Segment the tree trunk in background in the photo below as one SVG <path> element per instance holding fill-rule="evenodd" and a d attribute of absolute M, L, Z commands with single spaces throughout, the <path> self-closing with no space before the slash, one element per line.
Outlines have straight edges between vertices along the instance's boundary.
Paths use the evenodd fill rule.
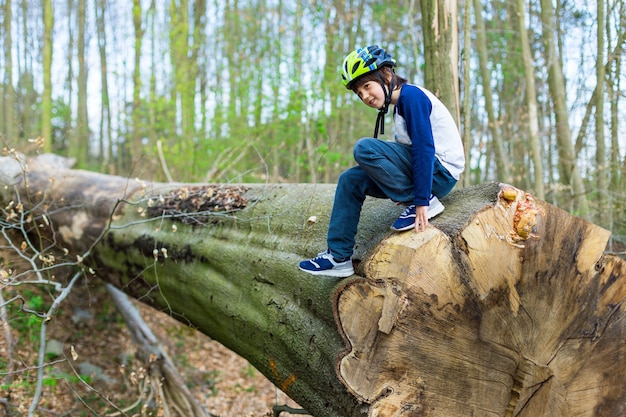
<path fill-rule="evenodd" d="M 471 23 L 472 1 L 465 1 L 464 6 L 463 18 L 464 23 L 463 25 L 464 31 L 463 35 L 464 43 L 462 57 L 463 55 L 463 94 L 462 117 L 461 122 L 464 148 L 465 152 L 466 170 L 462 175 L 460 182 L 463 187 L 471 186 L 471 161 L 470 154 L 472 147 L 471 121 L 472 117 L 470 94 L 471 94 L 471 74 L 470 67 L 471 57 L 470 55 L 471 51 L 472 27 Z"/>
<path fill-rule="evenodd" d="M 319 178 L 320 182 L 332 182 L 329 178 L 329 173 L 332 168 L 330 163 L 325 158 L 319 159 L 318 147 L 335 145 L 339 147 L 338 151 L 341 152 L 341 140 L 354 141 L 352 123 L 349 119 L 349 114 L 344 99 L 353 93 L 347 91 L 341 82 L 337 69 L 347 54 L 353 49 L 360 47 L 351 43 L 342 36 L 342 24 L 350 26 L 350 21 L 344 10 L 350 3 L 334 2 L 334 7 L 323 7 L 319 8 L 327 39 L 324 45 L 324 54 L 326 58 L 323 69 L 321 97 L 329 97 L 325 100 L 329 108 L 329 114 L 324 116 L 323 132 L 315 138 L 308 137 L 305 146 L 310 182 Z M 355 5 L 357 14 L 362 11 L 363 6 L 362 1 Z M 343 128 L 346 136 L 342 138 L 340 132 Z M 350 38 L 354 35 L 350 32 L 346 36 Z M 316 171 L 322 166 L 321 173 Z"/>
<path fill-rule="evenodd" d="M 77 20 L 78 24 L 77 45 L 78 75 L 77 80 L 77 102 L 76 131 L 72 136 L 73 140 L 69 148 L 69 152 L 70 156 L 75 157 L 78 165 L 84 167 L 88 162 L 88 147 L 90 136 L 87 99 L 88 93 L 88 68 L 86 52 L 86 12 L 87 14 L 86 0 L 78 0 Z"/>
<path fill-rule="evenodd" d="M 126 147 L 130 150 L 130 167 L 137 160 L 144 155 L 143 149 L 144 147 L 142 142 L 145 128 L 142 118 L 143 110 L 141 100 L 142 81 L 141 64 L 141 59 L 143 48 L 143 39 L 145 32 L 143 28 L 143 13 L 141 0 L 133 0 L 133 5 L 132 9 L 133 17 L 134 43 L 134 61 L 132 81 L 132 120 L 131 135 L 126 139 L 131 143 L 126 143 Z"/>
<path fill-rule="evenodd" d="M 161 99 L 157 93 L 157 70 L 160 66 L 157 64 L 163 58 L 158 54 L 157 47 L 157 43 L 154 34 L 158 33 L 156 20 L 157 13 L 156 4 L 156 0 L 151 0 L 148 13 L 148 17 L 146 25 L 150 28 L 151 35 L 150 40 L 150 73 L 149 92 L 148 99 L 150 104 L 148 110 L 148 118 L 150 126 L 149 137 L 150 143 L 159 146 L 159 141 L 164 138 L 159 137 L 160 130 L 154 127 L 160 126 L 162 122 L 159 117 L 157 110 L 159 99 Z M 172 121 L 169 125 L 175 125 Z"/>
<path fill-rule="evenodd" d="M 195 118 L 196 79 L 198 74 L 196 57 L 192 52 L 199 40 L 194 37 L 190 25 L 190 10 L 189 0 L 171 0 L 170 13 L 172 18 L 170 35 L 172 67 L 174 72 L 174 92 L 176 105 L 179 110 L 176 114 L 180 121 L 179 128 L 180 135 L 176 145 L 181 159 L 192 162 L 181 167 L 181 178 L 193 177 L 196 168 L 194 152 L 196 139 Z"/>
<path fill-rule="evenodd" d="M 301 163 L 300 158 L 294 158 L 293 154 L 285 151 L 286 146 L 294 149 L 312 140 L 311 123 L 315 123 L 311 116 L 304 117 L 308 113 L 305 75 L 304 69 L 308 66 L 304 59 L 304 51 L 306 50 L 305 27 L 303 12 L 303 6 L 302 2 L 297 2 L 295 13 L 295 30 L 297 34 L 294 40 L 292 59 L 294 63 L 292 71 L 291 82 L 294 87 L 291 94 L 288 106 L 288 111 L 291 116 L 286 140 L 282 143 L 276 143 L 274 148 L 280 151 L 281 159 L 275 159 L 277 176 L 273 177 L 272 182 L 280 182 L 288 172 L 297 172 L 297 166 Z M 312 168 L 310 182 L 318 182 L 317 173 Z M 293 182 L 304 182 L 300 178 L 294 177 Z"/>
<path fill-rule="evenodd" d="M 76 43 L 75 36 L 75 28 L 73 24 L 73 14 L 76 12 L 75 7 L 75 0 L 66 0 L 66 11 L 65 20 L 69 23 L 65 26 L 67 31 L 64 35 L 68 38 L 68 46 L 66 50 L 66 71 L 65 84 L 67 92 L 67 104 L 69 110 L 74 108 L 75 99 L 74 88 L 74 47 Z M 70 110 L 66 119 L 69 130 L 66 137 L 62 138 L 62 142 L 58 143 L 58 148 L 62 150 L 64 155 L 72 155 L 70 149 L 75 141 L 75 133 L 76 129 L 75 122 L 76 117 L 73 110 Z"/>
<path fill-rule="evenodd" d="M 101 93 L 100 96 L 101 100 L 100 121 L 99 138 L 98 142 L 99 146 L 99 153 L 101 164 L 101 172 L 115 173 L 114 164 L 112 163 L 113 151 L 112 140 L 113 142 L 108 81 L 107 48 L 106 26 L 105 22 L 106 4 L 106 0 L 94 0 L 94 6 L 96 21 L 97 35 L 100 64 Z"/>
<path fill-rule="evenodd" d="M 204 52 L 209 48 L 213 47 L 212 40 L 206 36 L 207 30 L 207 0 L 194 0 L 194 13 L 193 20 L 194 24 L 193 33 L 193 40 L 194 38 L 192 53 L 193 58 L 192 60 L 195 64 L 197 73 L 198 93 L 200 103 L 198 107 L 200 122 L 197 137 L 197 141 L 206 143 L 207 139 L 206 134 L 208 127 L 207 104 L 207 83 L 209 75 L 208 64 L 211 59 L 211 54 Z M 195 165 L 204 167 L 201 161 L 205 160 L 206 156 L 198 152 L 194 152 L 194 157 Z"/>
<path fill-rule="evenodd" d="M 604 127 L 605 119 L 604 115 L 605 87 L 605 64 L 604 60 L 605 46 L 604 38 L 605 22 L 605 17 L 604 0 L 596 0 L 597 46 L 596 66 L 597 92 L 595 107 L 595 131 L 596 153 L 596 196 L 595 201 L 598 207 L 594 207 L 597 211 L 597 220 L 600 225 L 607 227 L 609 223 L 608 200 L 608 171 Z"/>
<path fill-rule="evenodd" d="M 479 56 L 479 61 L 482 85 L 484 91 L 485 107 L 489 123 L 489 130 L 492 136 L 492 143 L 496 168 L 496 176 L 507 182 L 511 182 L 511 174 L 509 168 L 511 164 L 510 158 L 505 149 L 498 120 L 496 116 L 493 104 L 493 94 L 491 86 L 492 82 L 490 72 L 488 56 L 488 49 L 486 37 L 486 30 L 482 14 L 482 6 L 480 0 L 474 0 L 474 6 L 476 21 L 477 52 Z"/>
<path fill-rule="evenodd" d="M 446 209 L 424 233 L 390 233 L 388 227 L 402 209 L 388 200 L 367 199 L 363 210 L 354 258 L 358 275 L 343 280 L 309 275 L 297 270 L 297 262 L 323 249 L 335 186 L 303 184 L 243 186 L 130 182 L 125 178 L 65 169 L 34 161 L 28 174 L 28 189 L 17 187 L 15 192 L 34 198 L 32 207 L 46 208 L 46 218 L 56 229 L 55 239 L 73 260 L 79 254 L 84 265 L 128 294 L 171 315 L 215 339 L 242 356 L 314 416 L 393 416 L 458 417 L 467 416 L 570 417 L 574 415 L 615 416 L 626 414 L 626 388 L 622 382 L 626 367 L 626 311 L 621 301 L 626 297 L 626 263 L 615 256 L 603 254 L 609 232 L 505 184 L 490 183 L 454 191 L 444 200 Z M 1 187 L 0 207 L 15 199 L 12 188 Z M 19 168 L 10 182 L 22 177 Z M 46 205 L 37 202 L 45 194 Z M 12 161 L 3 157 L 2 167 Z"/>
<path fill-rule="evenodd" d="M 224 96 L 224 100 L 218 104 L 225 106 L 226 119 L 232 122 L 241 120 L 241 115 L 238 109 L 237 101 L 239 96 L 238 89 L 242 72 L 246 72 L 246 68 L 241 68 L 242 61 L 238 59 L 238 39 L 242 38 L 241 32 L 242 30 L 239 15 L 238 0 L 229 1 L 225 2 L 224 17 L 224 42 L 225 68 L 224 75 L 226 79 L 222 79 L 221 85 L 228 84 L 228 94 Z M 227 128 L 229 133 L 232 135 L 233 131 L 236 131 L 237 125 L 233 124 L 229 124 Z"/>
<path fill-rule="evenodd" d="M 40 126 L 31 122 L 42 121 L 36 112 L 36 108 L 40 103 L 40 97 L 35 86 L 35 68 L 33 62 L 39 55 L 41 51 L 41 41 L 39 38 L 38 41 L 19 51 L 16 60 L 17 64 L 16 85 L 16 100 L 15 115 L 17 126 L 17 139 L 29 141 L 41 135 Z M 20 35 L 22 45 L 28 45 L 28 40 L 33 38 L 30 33 L 32 28 L 28 23 L 28 19 L 22 18 L 18 26 L 14 25 L 14 31 L 17 26 L 17 31 Z M 19 16 L 26 16 L 28 12 L 28 5 L 26 1 L 17 2 Z M 41 71 L 38 67 L 37 72 Z"/>
<path fill-rule="evenodd" d="M 561 61 L 558 54 L 554 34 L 556 30 L 555 25 L 555 15 L 551 0 L 541 0 L 542 38 L 544 49 L 545 59 L 548 65 L 548 83 L 552 104 L 555 114 L 557 147 L 559 155 L 559 161 L 560 183 L 571 187 L 571 194 L 574 204 L 574 210 L 581 215 L 589 217 L 589 207 L 585 189 L 576 160 L 573 147 L 571 131 L 569 125 L 565 83 Z"/>
<path fill-rule="evenodd" d="M 524 98 L 524 69 L 523 59 L 520 48 L 517 7 L 515 1 L 497 2 L 491 21 L 487 26 L 491 28 L 489 55 L 496 54 L 497 58 L 491 58 L 492 79 L 496 92 L 493 97 L 498 103 L 495 111 L 497 116 L 499 133 L 502 140 L 509 167 L 509 180 L 512 184 L 525 189 L 532 187 L 530 171 L 531 173 L 530 151 L 528 141 L 520 140 L 520 131 L 524 131 L 527 124 L 528 112 Z M 493 61 L 498 61 L 500 65 L 493 67 Z"/>
<path fill-rule="evenodd" d="M 42 41 L 42 55 L 43 77 L 43 90 L 41 100 L 41 132 L 40 134 L 43 138 L 43 152 L 52 152 L 54 138 L 52 134 L 52 49 L 53 41 L 52 34 L 54 23 L 52 4 L 52 0 L 43 0 L 43 17 L 44 35 Z"/>
<path fill-rule="evenodd" d="M 531 153 L 533 164 L 534 177 L 533 186 L 536 197 L 540 199 L 545 199 L 543 162 L 542 147 L 539 136 L 538 116 L 535 79 L 534 61 L 529 41 L 529 36 L 526 27 L 526 23 L 525 0 L 517 0 L 517 8 L 520 40 L 521 44 L 525 75 L 526 85 L 526 100 L 528 108 L 528 134 Z"/>
<path fill-rule="evenodd" d="M 2 109 L 2 124 L 0 132 L 10 143 L 16 143 L 17 139 L 17 123 L 15 115 L 15 91 L 13 83 L 12 28 L 12 0 L 6 0 L 4 6 L 3 26 L 4 34 L 4 71 Z"/>
<path fill-rule="evenodd" d="M 626 148 L 620 151 L 619 134 L 619 106 L 622 88 L 622 82 L 620 74 L 622 73 L 622 58 L 626 30 L 621 30 L 614 48 L 609 60 L 607 74 L 607 88 L 610 105 L 610 109 L 611 119 L 610 123 L 611 141 L 610 164 L 610 188 L 612 192 L 611 196 L 614 203 L 612 207 L 611 224 L 611 230 L 622 230 L 626 229 L 626 217 L 622 214 L 626 208 L 626 199 L 622 198 L 624 189 L 626 189 Z M 617 24 L 617 28 L 626 28 L 626 2 L 621 2 L 619 10 L 619 20 Z M 610 31 L 607 24 L 607 32 Z M 608 35 L 606 39 L 611 39 Z"/>
<path fill-rule="evenodd" d="M 457 1 L 447 0 L 426 0 L 421 2 L 422 20 L 422 28 L 424 32 L 424 56 L 425 60 L 424 77 L 424 85 L 442 100 L 453 116 L 459 127 L 460 125 L 460 102 L 458 64 L 458 24 Z"/>

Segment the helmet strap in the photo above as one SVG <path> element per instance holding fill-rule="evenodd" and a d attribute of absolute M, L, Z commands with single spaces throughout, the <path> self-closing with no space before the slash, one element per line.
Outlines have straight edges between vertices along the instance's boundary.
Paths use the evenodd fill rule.
<path fill-rule="evenodd" d="M 384 120 L 385 116 L 388 112 L 389 105 L 391 101 L 391 96 L 395 86 L 394 87 L 393 77 L 392 77 L 388 91 L 385 85 L 384 81 L 377 71 L 377 75 L 385 95 L 385 102 L 384 106 L 380 108 L 377 117 L 374 134 L 374 138 L 378 138 L 379 128 L 381 134 L 384 134 Z"/>
<path fill-rule="evenodd" d="M 379 126 L 381 134 L 384 134 L 384 119 L 386 112 L 385 112 L 381 109 L 378 114 L 377 117 L 374 134 L 373 138 L 378 138 Z"/>

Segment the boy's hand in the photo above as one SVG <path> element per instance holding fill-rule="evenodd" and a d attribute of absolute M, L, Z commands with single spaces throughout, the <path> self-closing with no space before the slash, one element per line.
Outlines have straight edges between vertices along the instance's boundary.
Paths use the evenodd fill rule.
<path fill-rule="evenodd" d="M 428 210 L 428 206 L 416 206 L 415 232 L 418 233 L 424 231 L 428 225 L 428 216 L 427 218 Z"/>

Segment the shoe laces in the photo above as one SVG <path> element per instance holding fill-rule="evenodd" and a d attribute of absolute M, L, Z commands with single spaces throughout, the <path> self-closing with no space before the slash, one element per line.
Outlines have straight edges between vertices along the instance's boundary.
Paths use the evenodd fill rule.
<path fill-rule="evenodd" d="M 408 206 L 407 206 L 403 212 L 402 211 L 401 217 L 406 216 L 408 216 L 415 207 L 415 205 L 410 205 Z"/>
<path fill-rule="evenodd" d="M 332 255 L 330 253 L 328 249 L 324 251 L 319 253 L 318 254 L 313 260 L 320 259 L 332 259 Z"/>

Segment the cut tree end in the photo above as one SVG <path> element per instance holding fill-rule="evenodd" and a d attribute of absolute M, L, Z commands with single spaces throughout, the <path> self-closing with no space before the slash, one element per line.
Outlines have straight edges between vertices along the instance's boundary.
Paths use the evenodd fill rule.
<path fill-rule="evenodd" d="M 351 280 L 339 289 L 336 296 L 336 317 L 348 348 L 338 362 L 338 374 L 350 392 L 369 406 L 369 416 L 530 416 L 623 415 L 626 399 L 626 390 L 621 377 L 626 371 L 626 349 L 623 345 L 626 329 L 622 305 L 626 292 L 626 265 L 621 259 L 603 253 L 610 235 L 608 231 L 565 212 L 511 186 L 502 184 L 497 199 L 475 212 L 455 235 L 445 234 L 433 226 L 421 233 L 408 232 L 390 235 L 380 243 L 365 265 L 366 279 Z"/>

